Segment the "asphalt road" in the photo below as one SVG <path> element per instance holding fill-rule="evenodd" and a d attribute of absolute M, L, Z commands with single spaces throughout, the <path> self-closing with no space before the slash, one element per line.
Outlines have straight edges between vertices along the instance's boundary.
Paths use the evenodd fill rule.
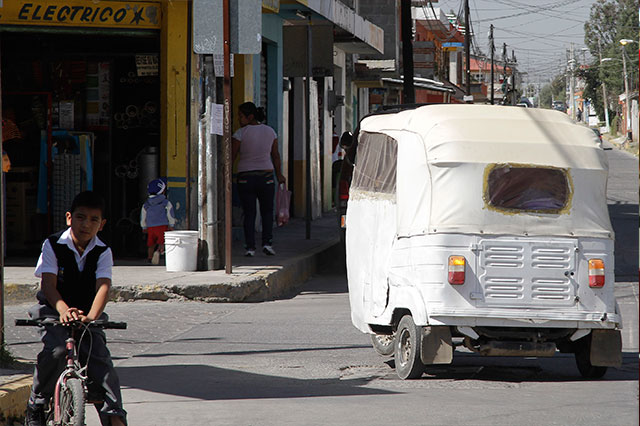
<path fill-rule="evenodd" d="M 559 354 L 550 359 L 488 358 L 458 351 L 451 366 L 432 368 L 419 380 L 403 381 L 396 377 L 391 361 L 374 353 L 368 338 L 351 326 L 345 276 L 336 271 L 310 280 L 297 296 L 287 300 L 255 304 L 209 304 L 193 302 L 151 302 L 111 303 L 108 307 L 112 320 L 126 320 L 130 325 L 127 331 L 108 331 L 109 343 L 121 379 L 125 404 L 131 425 L 447 425 L 638 425 L 638 284 L 617 283 L 617 292 L 625 320 L 624 363 L 621 369 L 610 369 L 602 381 L 581 380 L 572 355 Z M 33 359 L 40 347 L 34 329 L 10 326 L 6 335 L 10 350 L 17 356 Z M 7 306 L 7 323 L 12 324 L 15 317 L 22 316 L 27 305 Z M 87 425 L 98 426 L 94 411 L 90 408 Z"/>

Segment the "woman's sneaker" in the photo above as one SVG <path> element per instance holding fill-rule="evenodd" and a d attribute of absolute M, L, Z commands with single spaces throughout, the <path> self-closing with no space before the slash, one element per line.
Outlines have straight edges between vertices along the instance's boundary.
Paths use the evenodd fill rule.
<path fill-rule="evenodd" d="M 272 247 L 273 246 L 268 245 L 264 245 L 266 246 L 263 246 L 263 252 L 267 255 L 271 256 L 276 255 L 276 253 Z"/>
<path fill-rule="evenodd" d="M 255 253 L 255 250 L 251 249 L 247 249 L 245 253 L 245 257 L 254 257 Z"/>

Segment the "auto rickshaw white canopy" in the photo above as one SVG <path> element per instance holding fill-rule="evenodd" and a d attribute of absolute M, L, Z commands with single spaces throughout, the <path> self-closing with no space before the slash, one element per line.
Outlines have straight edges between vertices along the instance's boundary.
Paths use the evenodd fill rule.
<path fill-rule="evenodd" d="M 431 105 L 392 114 L 374 115 L 361 120 L 361 132 L 385 134 L 397 141 L 397 155 L 396 174 L 397 232 L 399 236 L 421 235 L 435 233 L 467 233 L 496 235 L 551 236 L 614 238 L 606 202 L 608 165 L 605 153 L 598 145 L 596 136 L 589 128 L 573 123 L 566 114 L 557 111 L 529 108 L 483 105 Z M 490 207 L 483 197 L 486 189 L 486 174 L 490 166 L 502 165 L 561 168 L 569 178 L 570 198 L 566 209 L 558 213 L 501 211 Z"/>

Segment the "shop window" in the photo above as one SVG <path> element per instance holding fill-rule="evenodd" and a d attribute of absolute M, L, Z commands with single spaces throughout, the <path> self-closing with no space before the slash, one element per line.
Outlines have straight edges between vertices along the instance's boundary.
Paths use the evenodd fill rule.
<path fill-rule="evenodd" d="M 504 164 L 492 166 L 487 176 L 485 200 L 489 205 L 500 210 L 557 213 L 568 205 L 570 198 L 570 187 L 566 170 L 554 168 L 546 168 Z"/>
<path fill-rule="evenodd" d="M 367 191 L 391 194 L 395 194 L 396 190 L 397 146 L 397 141 L 389 136 L 383 134 L 362 132 L 359 137 L 356 157 L 357 159 L 353 174 L 352 188 Z"/>

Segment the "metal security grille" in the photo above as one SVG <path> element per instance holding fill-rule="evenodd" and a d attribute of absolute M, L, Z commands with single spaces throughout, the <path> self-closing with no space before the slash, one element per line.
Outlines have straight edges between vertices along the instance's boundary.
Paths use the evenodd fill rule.
<path fill-rule="evenodd" d="M 54 156 L 52 201 L 53 207 L 53 228 L 56 232 L 66 228 L 66 224 L 65 213 L 70 209 L 73 199 L 81 190 L 81 174 L 80 155 L 64 153 Z"/>
<path fill-rule="evenodd" d="M 266 43 L 262 43 L 262 51 L 260 55 L 260 102 L 259 106 L 267 108 L 267 63 L 266 59 L 267 49 L 268 48 Z"/>
<path fill-rule="evenodd" d="M 576 290 L 571 271 L 576 276 L 575 242 L 570 240 L 550 241 L 531 240 L 487 239 L 481 241 L 479 261 L 479 280 L 483 296 L 481 306 L 527 306 L 531 307 L 558 306 L 569 306 L 574 304 Z"/>

